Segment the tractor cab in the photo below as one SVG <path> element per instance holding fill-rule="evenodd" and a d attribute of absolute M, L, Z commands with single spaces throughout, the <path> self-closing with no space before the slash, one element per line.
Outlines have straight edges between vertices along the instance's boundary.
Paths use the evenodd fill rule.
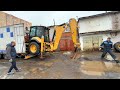
<path fill-rule="evenodd" d="M 45 43 L 46 42 L 50 42 L 49 33 L 49 29 L 47 27 L 43 26 L 31 26 L 30 28 L 30 32 L 29 37 L 30 39 L 34 37 L 37 37 L 42 38 L 43 35 L 44 38 Z"/>

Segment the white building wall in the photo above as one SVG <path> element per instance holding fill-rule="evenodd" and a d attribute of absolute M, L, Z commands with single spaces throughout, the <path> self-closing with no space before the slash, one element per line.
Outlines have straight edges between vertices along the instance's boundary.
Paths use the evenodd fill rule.
<path fill-rule="evenodd" d="M 87 51 L 90 50 L 88 51 L 95 49 L 99 47 L 103 40 L 101 39 L 103 39 L 102 35 L 98 34 L 99 35 L 87 35 L 81 36 L 79 40 L 80 40 L 81 48 L 82 51 Z"/>
<path fill-rule="evenodd" d="M 80 37 L 80 42 L 82 52 L 83 50 L 83 37 Z"/>
<path fill-rule="evenodd" d="M 16 24 L 18 25 L 14 25 L 5 27 L 1 27 L 0 30 L 0 51 L 6 51 L 6 45 L 9 43 L 11 43 L 11 41 L 15 41 L 16 42 L 16 46 L 15 46 L 17 54 L 18 53 L 25 53 L 26 51 L 26 47 L 24 43 L 24 35 L 25 31 L 24 33 L 25 29 L 24 31 L 24 25 L 22 24 Z M 4 37 L 1 37 L 1 33 L 3 36 Z"/>
<path fill-rule="evenodd" d="M 79 33 L 95 32 L 100 31 L 106 31 L 110 30 L 114 31 L 115 30 L 119 31 L 120 30 L 120 13 L 115 13 L 117 14 L 102 15 L 104 16 L 97 16 L 88 18 L 84 18 L 79 20 L 78 25 L 80 27 L 79 29 Z M 116 36 L 115 37 L 115 33 L 110 34 L 108 31 L 106 35 L 105 33 L 103 34 L 99 33 L 94 35 L 90 35 L 80 36 L 80 40 L 79 38 L 81 45 L 81 49 L 83 52 L 85 48 L 88 49 L 88 48 L 92 49 L 93 47 L 93 45 L 92 47 L 94 40 L 96 43 L 97 39 L 95 40 L 95 36 L 97 38 L 96 36 L 100 37 L 102 36 L 103 41 L 107 40 L 108 37 L 111 37 L 111 39 L 114 45 L 116 42 L 120 42 L 120 32 L 118 32 Z M 85 40 L 87 41 L 82 41 Z M 99 41 L 100 43 L 100 40 Z"/>
<path fill-rule="evenodd" d="M 88 40 L 92 42 L 90 42 L 88 43 L 88 47 L 90 45 L 89 49 L 92 50 L 94 48 L 92 47 L 91 46 L 93 42 L 91 40 L 91 37 L 96 37 L 94 36 L 101 37 L 102 37 L 103 40 L 102 41 L 108 40 L 106 39 L 109 37 L 111 37 L 111 41 L 113 42 L 113 46 L 116 42 L 120 42 L 120 33 L 119 31 L 115 37 L 114 33 L 112 34 L 107 33 L 109 34 L 101 34 L 89 35 L 81 36 L 79 40 L 80 40 L 81 46 L 81 50 L 84 51 L 89 48 L 84 46 L 86 46 L 84 43 L 83 39 L 84 37 L 88 37 L 90 39 Z M 99 43 L 99 47 L 100 45 L 102 43 Z"/>
<path fill-rule="evenodd" d="M 112 28 L 112 17 L 109 15 L 105 15 L 107 16 L 103 16 L 90 18 L 79 20 L 78 25 L 80 28 L 79 29 L 79 33 L 92 32 L 96 31 L 100 31 L 111 30 Z"/>
<path fill-rule="evenodd" d="M 112 41 L 114 45 L 116 42 L 120 42 L 120 32 L 118 32 L 116 36 L 112 36 L 115 34 L 110 35 L 112 34 L 101 34 L 103 37 L 103 41 L 107 40 L 108 37 L 111 37 L 111 41 Z M 100 35 L 100 34 L 99 33 L 99 35 Z"/>
<path fill-rule="evenodd" d="M 111 37 L 111 40 L 113 43 L 114 44 L 120 40 L 119 38 L 118 40 L 118 36 L 113 37 L 109 34 L 102 34 L 103 40 L 104 41 L 106 41 L 108 37 Z M 120 34 L 119 35 L 120 37 Z"/>
<path fill-rule="evenodd" d="M 112 15 L 112 30 L 120 30 L 120 13 Z"/>
<path fill-rule="evenodd" d="M 50 37 L 50 41 L 52 41 L 53 36 L 54 32 L 54 27 L 50 27 L 49 30 L 50 28 L 49 33 Z"/>

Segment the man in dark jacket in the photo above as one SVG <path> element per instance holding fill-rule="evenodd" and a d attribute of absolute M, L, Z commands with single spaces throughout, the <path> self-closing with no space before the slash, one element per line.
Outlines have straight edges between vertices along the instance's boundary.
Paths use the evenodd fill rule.
<path fill-rule="evenodd" d="M 100 51 L 103 47 L 103 53 L 101 57 L 102 60 L 108 52 L 117 63 L 119 62 L 116 60 L 116 56 L 114 55 L 112 51 L 113 47 L 113 43 L 111 42 L 111 38 L 109 36 L 106 41 L 103 42 L 100 46 Z"/>
<path fill-rule="evenodd" d="M 17 71 L 15 72 L 19 72 L 19 71 L 16 65 L 16 60 L 15 60 L 17 55 L 16 52 L 16 50 L 14 46 L 17 44 L 13 41 L 9 44 L 7 44 L 6 53 L 6 59 L 10 59 L 9 60 L 11 63 L 12 64 L 8 72 L 8 75 L 14 74 L 14 72 L 11 72 L 13 68 Z"/>

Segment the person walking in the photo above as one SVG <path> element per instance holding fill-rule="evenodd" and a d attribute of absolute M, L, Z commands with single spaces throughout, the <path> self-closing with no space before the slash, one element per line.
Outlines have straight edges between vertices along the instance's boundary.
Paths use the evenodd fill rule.
<path fill-rule="evenodd" d="M 102 60 L 108 52 L 116 62 L 116 63 L 120 63 L 118 62 L 120 61 L 116 60 L 116 56 L 114 55 L 112 51 L 113 47 L 113 42 L 112 42 L 110 37 L 108 37 L 106 41 L 103 42 L 100 46 L 100 50 L 103 49 L 103 53 L 101 57 Z"/>
<path fill-rule="evenodd" d="M 16 56 L 17 56 L 15 47 L 16 45 L 17 44 L 13 41 L 9 44 L 7 44 L 6 51 L 6 59 L 9 59 L 9 63 L 10 61 L 12 65 L 11 66 L 9 69 L 8 73 L 7 74 L 7 75 L 11 75 L 15 73 L 14 72 L 10 72 L 14 69 L 17 71 L 15 72 L 20 72 L 20 69 L 19 71 L 16 65 Z"/>

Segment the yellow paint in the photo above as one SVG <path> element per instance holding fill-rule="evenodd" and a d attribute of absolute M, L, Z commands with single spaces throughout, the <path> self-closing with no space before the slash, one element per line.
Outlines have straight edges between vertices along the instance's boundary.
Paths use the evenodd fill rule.
<path fill-rule="evenodd" d="M 34 53 L 38 50 L 37 49 L 36 45 L 32 44 L 30 47 L 30 51 L 33 53 Z"/>
<path fill-rule="evenodd" d="M 53 49 L 54 48 L 53 50 L 56 50 L 58 47 L 59 42 L 61 38 L 62 34 L 66 28 L 66 25 L 62 25 L 64 26 L 57 26 L 55 27 L 56 35 L 54 45 Z"/>
<path fill-rule="evenodd" d="M 118 48 L 120 49 L 120 44 L 118 44 Z"/>
<path fill-rule="evenodd" d="M 55 50 L 54 49 L 53 43 L 50 44 L 51 51 Z"/>
<path fill-rule="evenodd" d="M 75 45 L 77 44 L 78 46 L 78 41 L 79 43 L 78 38 L 78 32 L 77 31 L 79 27 L 78 26 L 77 21 L 73 18 L 71 19 L 70 19 L 69 23 L 70 29 L 72 33 L 72 38 Z"/>
<path fill-rule="evenodd" d="M 33 56 L 27 55 L 27 57 L 26 55 L 24 59 L 26 60 L 32 57 Z"/>
<path fill-rule="evenodd" d="M 56 35 L 55 36 L 55 41 L 50 43 L 46 42 L 44 42 L 44 38 L 34 37 L 30 40 L 32 40 L 39 41 L 37 42 L 41 43 L 41 51 L 40 49 L 41 53 L 42 55 L 42 52 L 47 51 L 53 51 L 57 49 L 61 38 L 62 34 L 68 27 L 69 26 L 70 26 L 70 30 L 72 33 L 72 37 L 75 47 L 80 47 L 80 44 L 78 40 L 78 35 L 76 34 L 78 34 L 77 30 L 78 28 L 77 21 L 73 18 L 71 19 L 70 20 L 68 26 L 67 24 L 60 26 L 55 26 Z M 36 47 L 35 46 L 31 46 L 31 51 L 34 52 L 36 51 Z M 45 46 L 49 45 L 48 46 L 48 47 Z"/>
<path fill-rule="evenodd" d="M 41 52 L 45 51 L 44 50 L 44 38 L 34 37 L 30 40 L 34 40 L 39 42 L 40 44 L 41 42 Z M 34 48 L 30 50 L 32 50 L 35 51 L 35 47 L 32 47 Z M 34 50 L 33 50 L 33 49 L 34 49 Z"/>
<path fill-rule="evenodd" d="M 72 39 L 74 43 L 75 47 L 81 48 L 80 47 L 80 45 L 78 37 L 78 32 L 77 31 L 79 27 L 78 28 L 77 21 L 73 18 L 71 19 L 70 20 L 68 25 L 66 24 L 62 26 L 56 26 L 55 29 L 56 33 L 55 37 L 55 41 L 53 43 L 55 44 L 50 44 L 51 50 L 52 51 L 57 49 L 61 38 L 62 34 L 68 27 L 69 25 L 70 29 L 71 33 L 72 31 Z"/>
<path fill-rule="evenodd" d="M 41 54 L 44 50 L 44 38 L 41 38 Z"/>
<path fill-rule="evenodd" d="M 30 40 L 35 40 L 39 42 L 40 44 L 41 42 L 41 38 L 37 37 L 34 37 Z"/>

